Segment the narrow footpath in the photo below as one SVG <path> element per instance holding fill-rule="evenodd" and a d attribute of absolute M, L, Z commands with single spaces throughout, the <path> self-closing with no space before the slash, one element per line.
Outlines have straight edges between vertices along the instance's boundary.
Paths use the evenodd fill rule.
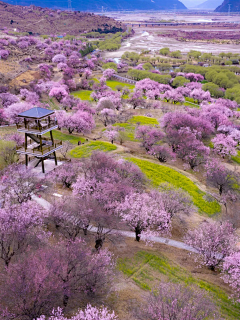
<path fill-rule="evenodd" d="M 161 243 L 166 245 L 186 250 L 190 252 L 197 253 L 198 251 L 192 247 L 187 245 L 183 242 L 177 241 L 162 237 L 155 236 L 150 238 L 150 240 L 157 243 Z M 48 210 L 50 209 L 51 205 L 49 202 L 42 198 L 37 197 L 36 195 L 32 195 L 32 199 L 35 201 L 45 209 Z M 120 234 L 126 237 L 133 238 L 135 238 L 135 233 L 130 231 L 118 230 L 112 230 L 111 233 L 115 233 Z M 91 225 L 89 231 L 93 232 L 97 232 L 97 228 Z M 104 232 L 108 231 L 109 230 L 104 228 Z"/>

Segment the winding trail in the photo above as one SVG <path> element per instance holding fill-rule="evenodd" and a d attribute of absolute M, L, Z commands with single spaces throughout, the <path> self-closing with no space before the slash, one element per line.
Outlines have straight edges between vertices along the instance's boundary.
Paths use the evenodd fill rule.
<path fill-rule="evenodd" d="M 178 241 L 162 237 L 154 236 L 149 238 L 151 239 L 150 240 L 156 243 L 161 243 L 170 246 L 180 249 L 182 249 L 190 252 L 197 253 L 198 251 L 192 247 L 187 245 L 183 242 Z M 32 199 L 35 201 L 45 209 L 48 210 L 50 209 L 51 205 L 49 202 L 42 198 L 37 197 L 36 195 L 32 195 Z M 134 238 L 135 238 L 135 233 L 130 231 L 118 230 L 111 230 L 112 235 L 113 234 L 119 234 L 125 237 Z M 97 232 L 97 228 L 93 226 L 90 226 L 90 231 L 93 232 Z M 103 231 L 105 232 L 109 231 L 109 229 L 104 228 Z"/>

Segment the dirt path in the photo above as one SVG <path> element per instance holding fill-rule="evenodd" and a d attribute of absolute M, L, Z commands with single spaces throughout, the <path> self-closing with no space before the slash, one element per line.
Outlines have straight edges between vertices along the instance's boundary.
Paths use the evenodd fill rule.
<path fill-rule="evenodd" d="M 198 251 L 182 242 L 163 237 L 153 236 L 154 237 L 150 237 L 150 240 L 157 243 L 161 243 L 170 246 L 196 253 Z M 32 199 L 44 208 L 44 209 L 49 210 L 51 206 L 49 202 L 42 198 L 40 198 L 34 195 L 32 195 Z M 118 230 L 112 230 L 111 233 L 119 234 L 125 237 L 134 238 L 135 238 L 135 233 L 130 231 Z M 90 231 L 93 232 L 97 232 L 97 228 L 93 226 L 90 226 Z M 106 232 L 110 230 L 105 228 L 104 227 L 103 232 Z"/>

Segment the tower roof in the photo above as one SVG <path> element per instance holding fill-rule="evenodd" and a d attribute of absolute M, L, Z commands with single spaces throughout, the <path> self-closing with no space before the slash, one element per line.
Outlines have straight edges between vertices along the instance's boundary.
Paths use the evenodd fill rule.
<path fill-rule="evenodd" d="M 44 108 L 39 107 L 35 107 L 18 114 L 18 117 L 30 118 L 37 119 L 41 119 L 48 116 L 52 114 L 54 114 L 55 111 L 46 109 Z"/>

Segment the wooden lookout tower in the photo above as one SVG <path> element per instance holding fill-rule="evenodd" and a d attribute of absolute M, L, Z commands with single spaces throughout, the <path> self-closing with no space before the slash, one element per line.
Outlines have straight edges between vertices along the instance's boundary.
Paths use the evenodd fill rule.
<path fill-rule="evenodd" d="M 58 141 L 53 139 L 53 134 L 52 130 L 57 129 L 58 127 L 56 119 L 52 120 L 50 116 L 54 114 L 54 111 L 39 107 L 35 107 L 19 114 L 18 115 L 20 122 L 16 125 L 19 132 L 25 132 L 25 143 L 21 146 L 17 147 L 17 153 L 21 154 L 25 154 L 26 166 L 28 166 L 29 159 L 30 155 L 38 159 L 35 165 L 36 168 L 41 161 L 42 164 L 42 172 L 45 173 L 44 162 L 45 159 L 49 158 L 50 155 L 53 154 L 55 159 L 55 165 L 57 165 L 56 151 L 62 148 L 62 141 Z M 50 138 L 42 135 L 49 132 Z"/>

